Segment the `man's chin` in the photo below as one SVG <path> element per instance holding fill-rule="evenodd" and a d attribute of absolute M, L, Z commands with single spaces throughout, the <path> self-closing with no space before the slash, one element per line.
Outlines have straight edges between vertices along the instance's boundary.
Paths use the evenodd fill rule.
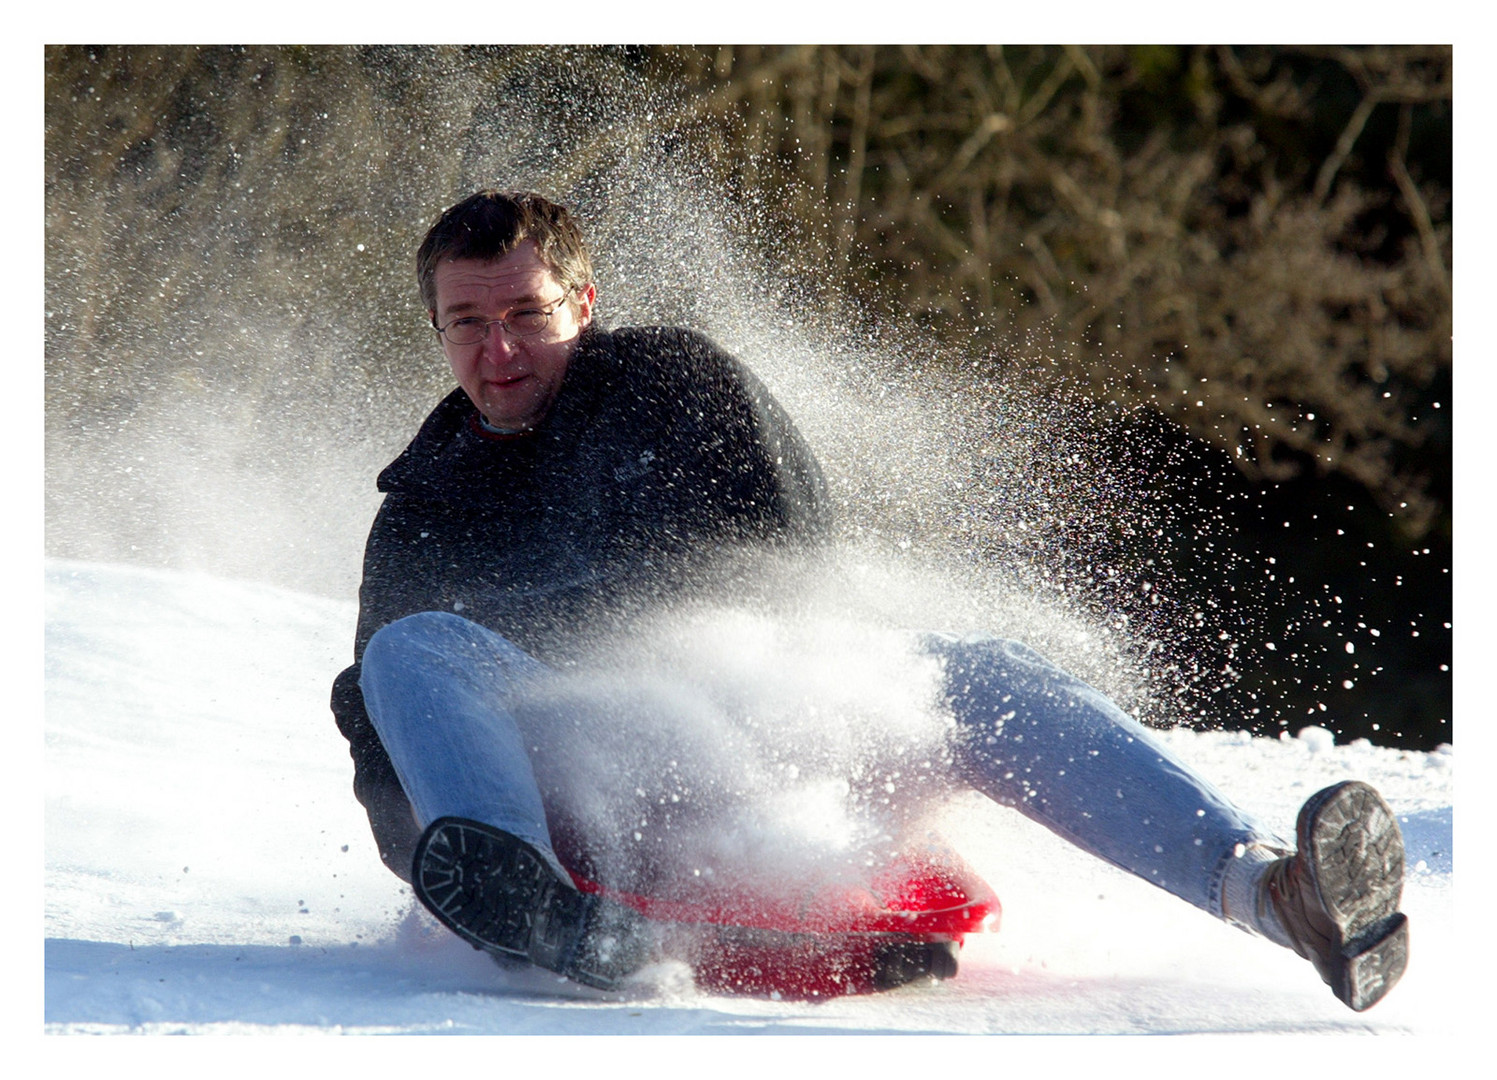
<path fill-rule="evenodd" d="M 544 410 L 532 408 L 520 410 L 510 407 L 502 409 L 490 407 L 480 407 L 479 411 L 489 426 L 507 432 L 530 430 L 539 424 L 544 417 Z"/>

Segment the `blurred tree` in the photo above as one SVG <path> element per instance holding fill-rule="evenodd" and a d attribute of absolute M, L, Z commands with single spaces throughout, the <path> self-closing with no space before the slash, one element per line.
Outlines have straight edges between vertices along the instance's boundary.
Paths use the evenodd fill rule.
<path fill-rule="evenodd" d="M 1448 428 L 1434 401 L 1451 364 L 1450 48 L 1445 46 L 1344 48 L 889 46 L 725 46 L 658 49 L 659 77 L 682 94 L 681 116 L 705 127 L 726 186 L 746 194 L 773 193 L 788 251 L 829 304 L 845 296 L 843 322 L 868 303 L 906 310 L 948 347 L 944 355 L 1001 359 L 1026 349 L 1044 349 L 1103 405 L 1151 407 L 1231 457 L 1254 480 L 1284 481 L 1306 471 L 1345 475 L 1374 496 L 1410 538 L 1448 530 Z"/>
<path fill-rule="evenodd" d="M 292 401 L 349 362 L 347 339 L 353 327 L 380 322 L 410 288 L 406 263 L 371 254 L 391 241 L 403 251 L 406 236 L 429 213 L 395 177 L 428 173 L 445 162 L 425 149 L 440 137 L 440 110 L 420 107 L 424 82 L 391 78 L 402 56 L 392 51 L 187 47 L 48 47 L 46 58 L 46 164 L 48 421 L 118 416 L 172 386 L 213 387 L 218 405 L 232 392 L 238 420 L 245 424 Z M 296 365 L 266 364 L 266 349 L 294 351 Z M 80 366 L 106 366 L 108 380 L 79 378 Z M 266 328 L 279 330 L 282 341 L 260 340 Z M 380 358 L 366 354 L 355 362 L 378 365 Z"/>
<path fill-rule="evenodd" d="M 770 241 L 845 325 L 864 307 L 910 312 L 949 356 L 980 359 L 1000 378 L 1005 356 L 1042 349 L 1103 405 L 1150 407 L 1229 454 L 1249 477 L 1284 481 L 1306 470 L 1344 474 L 1374 495 L 1412 538 L 1448 529 L 1448 426 L 1433 393 L 1447 383 L 1451 359 L 1450 48 L 1437 46 L 1344 48 L 727 46 L 614 50 L 609 55 L 661 82 L 677 114 L 638 116 L 646 137 L 691 135 L 687 144 L 739 199 L 763 201 L 781 225 Z M 546 49 L 48 48 L 46 60 L 48 355 L 95 353 L 123 363 L 132 327 L 174 325 L 175 377 L 191 380 L 207 344 L 256 399 L 276 393 L 262 364 L 234 365 L 236 289 L 288 307 L 288 327 L 323 319 L 330 305 L 388 312 L 407 285 L 389 259 L 353 259 L 358 249 L 421 227 L 423 191 L 452 189 L 483 126 L 484 90 L 549 61 Z M 621 141 L 618 125 L 592 123 L 575 113 L 557 187 L 575 183 Z M 336 349 L 309 353 L 314 365 L 332 363 Z M 201 247 L 186 255 L 162 235 Z"/>

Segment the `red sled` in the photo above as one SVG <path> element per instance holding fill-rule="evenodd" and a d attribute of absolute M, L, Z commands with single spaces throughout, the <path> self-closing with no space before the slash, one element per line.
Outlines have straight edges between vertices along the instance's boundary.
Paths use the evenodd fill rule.
<path fill-rule="evenodd" d="M 816 999 L 886 990 L 924 978 L 944 979 L 956 974 L 958 952 L 967 934 L 996 929 L 1001 910 L 995 892 L 957 855 L 937 842 L 907 848 L 868 874 L 837 867 L 773 883 L 748 877 L 727 881 L 728 875 L 668 874 L 658 865 L 649 884 L 626 889 L 599 885 L 583 852 L 574 849 L 561 854 L 576 890 L 567 888 L 533 846 L 478 821 L 447 817 L 428 825 L 416 848 L 411 882 L 418 898 L 446 926 L 474 946 L 502 959 L 524 960 L 600 989 L 614 989 L 644 960 L 641 943 L 648 936 L 609 930 L 639 919 L 656 924 L 667 955 L 687 961 L 700 988 L 710 992 Z"/>
<path fill-rule="evenodd" d="M 839 881 L 806 885 L 712 884 L 693 878 L 687 886 L 675 885 L 667 898 L 605 888 L 573 872 L 578 890 L 609 897 L 653 921 L 670 924 L 667 951 L 691 964 L 697 986 L 707 992 L 815 999 L 888 990 L 924 978 L 945 979 L 956 975 L 959 950 L 968 934 L 996 930 L 1002 913 L 995 891 L 955 853 L 939 845 L 904 852 L 863 881 Z"/>

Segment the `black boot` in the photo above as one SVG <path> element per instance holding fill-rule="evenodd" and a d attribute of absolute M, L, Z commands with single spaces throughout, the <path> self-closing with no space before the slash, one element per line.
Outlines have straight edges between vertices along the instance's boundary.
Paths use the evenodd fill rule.
<path fill-rule="evenodd" d="M 902 942 L 883 946 L 874 953 L 874 986 L 880 990 L 892 989 L 927 977 L 936 980 L 953 978 L 958 970 L 958 945 L 951 941 L 932 942 Z"/>
<path fill-rule="evenodd" d="M 488 824 L 446 816 L 430 823 L 416 845 L 411 882 L 417 897 L 444 925 L 475 947 L 499 957 L 524 960 L 589 986 L 610 991 L 648 960 L 648 935 L 643 917 L 621 904 L 578 891 L 571 882 L 562 880 L 533 846 Z"/>

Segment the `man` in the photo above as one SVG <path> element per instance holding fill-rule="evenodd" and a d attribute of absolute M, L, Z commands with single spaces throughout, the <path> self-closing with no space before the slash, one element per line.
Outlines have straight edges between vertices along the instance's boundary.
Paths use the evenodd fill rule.
<path fill-rule="evenodd" d="M 826 497 L 816 460 L 784 413 L 749 371 L 700 336 L 676 329 L 602 331 L 593 321 L 597 296 L 586 246 L 566 209 L 539 196 L 482 191 L 446 211 L 429 232 L 416 258 L 421 295 L 458 384 L 378 481 L 386 497 L 368 537 L 354 665 L 336 679 L 332 705 L 355 762 L 355 793 L 367 809 L 383 860 L 451 930 L 496 955 L 525 959 L 595 986 L 613 986 L 643 961 L 643 934 L 630 910 L 578 892 L 568 872 L 600 845 L 572 799 L 585 706 L 555 694 L 560 670 L 585 667 L 601 645 L 631 631 L 637 619 L 751 580 L 755 561 L 820 549 L 827 535 Z M 1108 699 L 1016 642 L 928 634 L 911 648 L 940 661 L 951 719 L 950 777 L 1026 814 L 1093 853 L 1240 927 L 1296 950 L 1352 1009 L 1372 1006 L 1403 974 L 1408 922 L 1398 910 L 1404 868 L 1401 838 L 1388 805 L 1367 785 L 1343 782 L 1315 795 L 1301 809 L 1293 848 L 1271 834 L 1171 755 Z M 601 877 L 649 871 L 638 864 L 600 868 Z"/>

